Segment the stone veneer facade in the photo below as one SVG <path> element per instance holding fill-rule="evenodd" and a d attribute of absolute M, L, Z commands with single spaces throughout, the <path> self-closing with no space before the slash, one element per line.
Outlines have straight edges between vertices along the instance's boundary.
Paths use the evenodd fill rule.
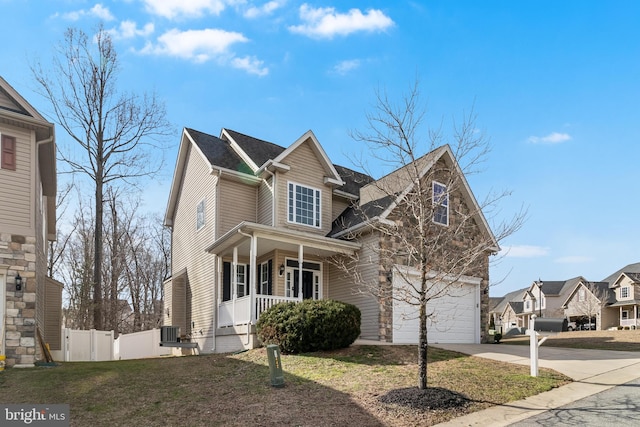
<path fill-rule="evenodd" d="M 36 290 L 37 286 L 36 269 L 37 238 L 10 234 L 0 233 L 0 265 L 8 266 L 5 284 L 5 315 L 4 348 L 7 366 L 32 366 L 40 355 L 36 333 Z M 15 291 L 15 277 L 18 272 L 23 282 L 21 291 Z"/>

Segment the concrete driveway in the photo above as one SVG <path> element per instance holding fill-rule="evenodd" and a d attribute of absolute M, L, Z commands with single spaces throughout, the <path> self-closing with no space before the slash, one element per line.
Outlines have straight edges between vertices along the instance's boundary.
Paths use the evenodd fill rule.
<path fill-rule="evenodd" d="M 455 419 L 439 425 L 444 426 L 505 426 L 539 414 L 550 409 L 556 408 L 624 383 L 640 378 L 640 352 L 628 352 L 574 349 L 547 347 L 543 344 L 539 349 L 539 366 L 557 371 L 573 379 L 572 383 L 523 400 L 493 407 Z M 523 345 L 489 344 L 434 344 L 433 346 L 470 355 L 529 366 L 529 346 Z"/>

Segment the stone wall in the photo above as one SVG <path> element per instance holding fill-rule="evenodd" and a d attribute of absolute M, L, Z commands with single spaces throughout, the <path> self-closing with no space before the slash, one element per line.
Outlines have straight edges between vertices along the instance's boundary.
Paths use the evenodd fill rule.
<path fill-rule="evenodd" d="M 32 366 L 40 354 L 36 334 L 36 238 L 7 234 L 0 234 L 0 264 L 9 265 L 7 276 L 5 295 L 6 295 L 5 340 L 4 346 L 7 366 Z M 18 273 L 22 278 L 22 291 L 15 291 L 15 278 Z"/>

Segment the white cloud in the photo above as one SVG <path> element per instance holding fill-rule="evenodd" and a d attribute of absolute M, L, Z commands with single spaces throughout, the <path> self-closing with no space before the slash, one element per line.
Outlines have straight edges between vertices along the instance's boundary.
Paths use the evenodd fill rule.
<path fill-rule="evenodd" d="M 562 133 L 555 132 L 543 137 L 532 136 L 528 138 L 528 142 L 536 144 L 538 143 L 549 144 L 556 144 L 564 142 L 571 140 L 571 136 L 566 133 Z"/>
<path fill-rule="evenodd" d="M 197 62 L 205 62 L 226 53 L 231 45 L 249 41 L 246 37 L 240 33 L 216 29 L 193 30 L 181 31 L 173 29 L 159 36 L 157 45 L 148 44 L 139 53 L 172 56 L 190 60 Z"/>
<path fill-rule="evenodd" d="M 504 257 L 523 258 L 534 258 L 546 256 L 549 252 L 548 248 L 538 246 L 526 245 L 515 245 L 511 246 L 507 246 L 503 247 L 501 252 L 504 251 Z"/>
<path fill-rule="evenodd" d="M 595 258 L 584 256 L 565 256 L 567 257 L 562 257 L 555 260 L 556 263 L 567 264 L 579 264 L 593 262 Z"/>
<path fill-rule="evenodd" d="M 345 60 L 340 62 L 333 67 L 333 72 L 337 74 L 344 75 L 360 67 L 361 63 L 360 59 L 354 59 L 350 60 Z"/>
<path fill-rule="evenodd" d="M 217 29 L 194 30 L 182 31 L 173 29 L 158 37 L 156 45 L 149 43 L 138 53 L 169 56 L 188 60 L 198 63 L 203 63 L 211 60 L 215 60 L 222 64 L 226 64 L 254 75 L 263 76 L 267 75 L 269 71 L 263 61 L 253 56 L 237 57 L 229 50 L 232 45 L 249 41 L 243 34 Z"/>
<path fill-rule="evenodd" d="M 268 68 L 263 66 L 264 62 L 254 57 L 250 57 L 246 56 L 248 57 L 238 58 L 236 57 L 232 59 L 231 63 L 233 67 L 244 70 L 250 74 L 254 74 L 259 76 L 263 76 L 267 75 L 269 71 Z"/>
<path fill-rule="evenodd" d="M 336 13 L 335 8 L 331 7 L 325 8 L 312 8 L 307 4 L 303 4 L 299 10 L 300 18 L 304 22 L 302 25 L 290 26 L 289 30 L 294 33 L 298 33 L 313 38 L 325 38 L 330 39 L 337 35 L 345 36 L 358 31 L 382 31 L 394 25 L 393 21 L 381 11 L 376 9 L 370 9 L 364 14 L 358 9 L 352 9 L 346 14 Z"/>
<path fill-rule="evenodd" d="M 150 13 L 171 19 L 178 17 L 200 17 L 207 13 L 211 14 L 218 15 L 224 10 L 227 4 L 236 2 L 232 1 L 218 0 L 143 0 L 147 10 Z"/>
<path fill-rule="evenodd" d="M 107 7 L 105 7 L 99 3 L 87 10 L 83 9 L 62 14 L 61 16 L 65 19 L 73 21 L 77 21 L 85 17 L 95 17 L 105 21 L 111 21 L 115 19 Z"/>
<path fill-rule="evenodd" d="M 284 5 L 287 1 L 277 1 L 273 0 L 266 3 L 260 7 L 252 6 L 247 9 L 244 13 L 244 17 L 250 19 L 258 18 L 258 17 L 270 15 L 276 10 Z"/>
<path fill-rule="evenodd" d="M 136 22 L 126 20 L 121 22 L 118 29 L 115 28 L 108 31 L 114 39 L 128 39 L 140 36 L 143 37 L 150 35 L 154 32 L 155 28 L 153 23 L 148 23 L 142 28 L 138 30 Z"/>

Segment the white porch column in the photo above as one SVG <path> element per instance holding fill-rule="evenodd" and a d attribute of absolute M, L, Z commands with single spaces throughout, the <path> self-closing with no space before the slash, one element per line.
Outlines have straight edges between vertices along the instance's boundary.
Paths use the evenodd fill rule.
<path fill-rule="evenodd" d="M 231 274 L 232 274 L 231 280 L 232 294 L 232 315 L 233 323 L 235 326 L 236 320 L 235 306 L 237 297 L 237 271 L 238 255 L 238 251 L 237 246 L 233 248 L 233 254 Z"/>
<path fill-rule="evenodd" d="M 299 294 L 298 297 L 299 301 L 303 301 L 303 270 L 302 272 L 303 264 L 303 258 L 304 254 L 303 245 L 299 245 L 298 256 L 298 289 Z"/>
<path fill-rule="evenodd" d="M 257 276 L 257 270 L 256 266 L 257 256 L 257 237 L 251 234 L 250 243 L 250 271 L 249 278 L 251 283 L 247 283 L 248 291 L 251 297 L 250 318 L 250 322 L 255 324 L 256 320 L 256 295 L 255 284 L 260 282 Z"/>

